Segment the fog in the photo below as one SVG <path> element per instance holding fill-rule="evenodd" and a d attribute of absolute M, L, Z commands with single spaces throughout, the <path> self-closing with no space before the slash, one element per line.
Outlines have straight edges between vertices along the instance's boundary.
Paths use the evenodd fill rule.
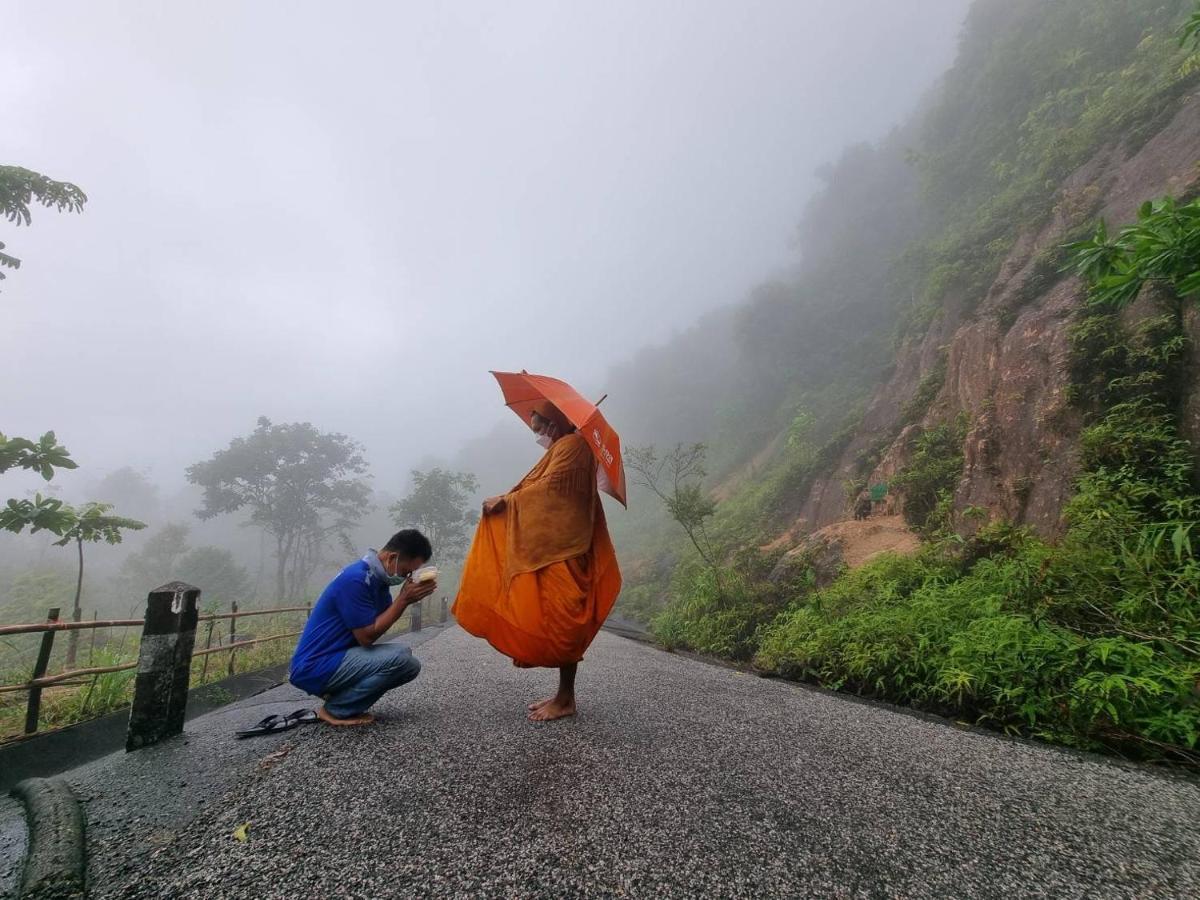
<path fill-rule="evenodd" d="M 0 286 L 0 373 L 4 433 L 32 435 L 53 428 L 82 466 L 58 480 L 68 491 L 124 465 L 145 473 L 170 493 L 183 487 L 183 469 L 252 430 L 258 415 L 343 432 L 364 444 L 377 488 L 400 492 L 410 467 L 445 458 L 506 420 L 489 368 L 543 370 L 602 393 L 609 368 L 692 323 L 796 259 L 795 221 L 816 184 L 814 172 L 849 143 L 879 138 L 908 113 L 951 60 L 966 0 L 789 3 L 423 4 L 214 3 L 195 5 L 77 2 L 9 5 L 0 78 L 5 123 L 2 160 L 79 184 L 90 198 L 80 216 L 35 209 L 32 227 L 0 226 L 1 238 L 24 265 Z"/>

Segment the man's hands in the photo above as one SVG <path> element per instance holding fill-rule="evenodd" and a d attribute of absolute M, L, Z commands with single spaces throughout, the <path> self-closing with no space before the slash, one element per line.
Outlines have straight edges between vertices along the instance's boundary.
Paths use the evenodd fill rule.
<path fill-rule="evenodd" d="M 417 583 L 410 580 L 401 588 L 397 595 L 396 600 L 401 602 L 405 608 L 423 599 L 433 593 L 437 587 L 436 580 Z"/>
<path fill-rule="evenodd" d="M 504 496 L 499 496 L 486 499 L 482 505 L 482 511 L 484 515 L 490 515 L 502 511 L 506 504 Z"/>
<path fill-rule="evenodd" d="M 388 608 L 378 616 L 372 624 L 353 630 L 353 634 L 360 646 L 370 646 L 392 627 L 408 607 L 433 593 L 437 587 L 437 580 L 415 583 L 409 580 L 400 590 Z"/>

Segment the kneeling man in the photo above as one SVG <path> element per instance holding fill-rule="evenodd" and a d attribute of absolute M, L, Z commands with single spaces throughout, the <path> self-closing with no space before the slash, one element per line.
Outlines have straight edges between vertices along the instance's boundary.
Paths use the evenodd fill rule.
<path fill-rule="evenodd" d="M 407 579 L 433 555 L 429 540 L 418 531 L 409 529 L 396 533 L 380 551 L 370 550 L 363 558 L 347 566 L 324 590 L 312 611 L 291 662 L 289 680 L 295 686 L 327 701 L 317 712 L 321 719 L 332 725 L 364 725 L 374 720 L 367 710 L 387 691 L 415 679 L 421 668 L 408 646 L 396 643 L 376 643 L 402 615 L 406 608 L 434 592 L 436 581 L 417 584 Z M 389 587 L 404 584 L 393 601 Z"/>

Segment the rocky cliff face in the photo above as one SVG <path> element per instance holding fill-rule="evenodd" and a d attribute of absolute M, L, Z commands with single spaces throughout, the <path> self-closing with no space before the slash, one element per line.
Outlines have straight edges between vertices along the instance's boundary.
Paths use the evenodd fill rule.
<path fill-rule="evenodd" d="M 877 391 L 856 434 L 831 473 L 814 484 L 804 502 L 796 530 L 812 531 L 848 517 L 850 501 L 843 485 L 863 473 L 862 459 L 878 456 L 868 481 L 888 482 L 907 464 L 912 430 L 964 416 L 968 424 L 962 476 L 954 498 L 958 511 L 974 505 L 1050 538 L 1061 531 L 1061 509 L 1073 490 L 1081 416 L 1068 404 L 1068 328 L 1084 300 L 1084 289 L 1076 278 L 1060 276 L 1054 254 L 1072 231 L 1100 216 L 1113 226 L 1131 221 L 1144 200 L 1167 195 L 1179 196 L 1200 191 L 1200 96 L 1192 96 L 1157 135 L 1136 150 L 1119 143 L 1103 149 L 1059 187 L 1054 216 L 1039 230 L 1021 236 L 982 303 L 968 312 L 961 297 L 946 297 L 940 316 L 921 338 L 908 341 L 900 350 L 892 377 Z M 1184 432 L 1200 451 L 1200 310 L 1192 308 L 1185 323 L 1191 338 L 1188 387 L 1181 415 Z M 909 422 L 918 393 L 937 390 L 917 421 Z M 891 496 L 883 512 L 899 512 L 904 498 Z M 940 389 L 930 383 L 945 369 Z"/>

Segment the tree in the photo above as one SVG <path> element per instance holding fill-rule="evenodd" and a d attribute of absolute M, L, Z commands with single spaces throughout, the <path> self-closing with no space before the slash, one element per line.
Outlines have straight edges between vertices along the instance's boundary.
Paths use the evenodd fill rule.
<path fill-rule="evenodd" d="M 203 520 L 248 509 L 251 522 L 275 539 L 276 571 L 276 600 L 283 601 L 290 590 L 302 589 L 313 571 L 328 540 L 335 536 L 348 543 L 347 531 L 366 511 L 370 490 L 361 477 L 368 472 L 361 445 L 342 434 L 320 432 L 310 423 L 275 424 L 261 416 L 253 434 L 233 441 L 206 461 L 189 466 L 186 478 L 203 489 L 203 507 L 195 513 Z"/>
<path fill-rule="evenodd" d="M 91 502 L 76 509 L 57 498 L 44 497 L 38 492 L 33 500 L 8 499 L 5 509 L 0 510 L 0 528 L 18 534 L 28 527 L 32 534 L 46 529 L 60 538 L 54 545 L 62 547 L 75 541 L 78 552 L 78 567 L 72 621 L 80 621 L 82 613 L 80 605 L 84 570 L 83 544 L 103 541 L 115 545 L 122 541 L 122 531 L 143 529 L 147 526 L 141 521 L 111 514 L 112 504 Z M 6 438 L 0 433 L 0 473 L 16 468 L 36 471 L 48 482 L 57 470 L 78 468 L 64 446 L 58 444 L 53 431 L 46 433 L 36 442 L 21 438 Z M 78 643 L 78 631 L 70 631 L 66 665 L 74 665 Z"/>
<path fill-rule="evenodd" d="M 0 166 L 0 213 L 10 222 L 16 225 L 29 225 L 31 221 L 30 204 L 35 203 L 62 211 L 80 212 L 88 199 L 80 188 L 70 183 L 54 181 L 43 175 L 21 167 L 13 166 Z M 6 277 L 2 270 L 7 267 L 15 270 L 20 267 L 21 261 L 15 257 L 4 253 L 5 245 L 0 241 L 0 281 Z"/>
<path fill-rule="evenodd" d="M 88 491 L 92 496 L 101 501 L 114 504 L 133 517 L 148 519 L 158 518 L 162 504 L 158 487 L 144 475 L 131 467 L 127 466 L 109 472 Z"/>
<path fill-rule="evenodd" d="M 140 596 L 157 586 L 172 580 L 181 580 L 200 588 L 206 601 L 220 602 L 241 601 L 250 596 L 250 578 L 244 568 L 238 564 L 230 550 L 213 546 L 190 547 L 187 540 L 190 528 L 182 523 L 168 523 L 150 537 L 143 548 L 126 559 L 122 567 L 120 582 L 133 593 Z"/>
<path fill-rule="evenodd" d="M 470 528 L 475 522 L 471 501 L 478 490 L 477 478 L 471 473 L 446 471 L 440 468 L 434 468 L 426 472 L 412 470 L 413 487 L 408 495 L 390 507 L 389 511 L 397 527 L 415 527 L 422 531 L 429 539 L 437 554 L 450 561 L 460 560 L 468 545 Z"/>
<path fill-rule="evenodd" d="M 635 482 L 645 487 L 662 500 L 672 518 L 682 527 L 701 558 L 713 573 L 719 591 L 723 591 L 721 573 L 716 554 L 705 528 L 705 520 L 715 514 L 716 504 L 703 490 L 700 482 L 706 474 L 704 465 L 706 446 L 702 442 L 689 445 L 678 444 L 671 452 L 659 457 L 654 445 L 631 448 L 625 452 L 625 466 L 635 474 Z"/>
<path fill-rule="evenodd" d="M 111 545 L 119 544 L 122 540 L 122 530 L 140 530 L 146 527 L 144 523 L 134 519 L 111 515 L 112 505 L 103 503 L 90 502 L 77 509 L 64 505 L 61 511 L 67 519 L 67 527 L 60 532 L 60 540 L 55 542 L 55 546 L 65 546 L 72 543 L 76 544 L 78 555 L 78 572 L 73 606 L 72 621 L 77 622 L 82 619 L 81 598 L 84 568 L 83 543 L 98 543 L 103 541 Z M 79 632 L 73 629 L 69 634 L 66 661 L 66 668 L 73 666 L 76 658 Z"/>
<path fill-rule="evenodd" d="M 190 550 L 177 561 L 178 578 L 200 588 L 207 604 L 224 604 L 234 601 L 241 601 L 250 596 L 251 580 L 245 569 L 237 563 L 230 550 L 213 546 L 201 546 Z"/>
<path fill-rule="evenodd" d="M 188 526 L 178 523 L 167 523 L 150 537 L 143 548 L 127 557 L 121 568 L 121 580 L 138 596 L 151 590 L 155 587 L 173 579 L 187 580 L 177 573 L 179 561 L 190 549 L 187 543 Z"/>

